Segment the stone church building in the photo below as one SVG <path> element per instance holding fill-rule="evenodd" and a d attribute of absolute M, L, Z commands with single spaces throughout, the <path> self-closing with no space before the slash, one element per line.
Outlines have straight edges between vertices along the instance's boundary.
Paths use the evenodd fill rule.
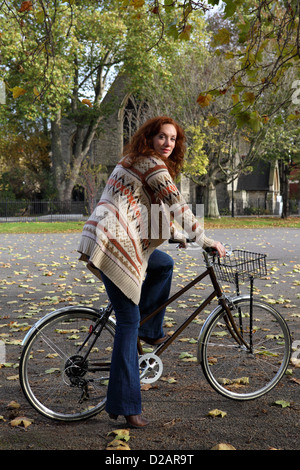
<path fill-rule="evenodd" d="M 104 166 L 103 179 L 99 187 L 98 201 L 106 180 L 115 165 L 119 161 L 124 145 L 135 131 L 147 118 L 147 106 L 143 103 L 138 103 L 127 90 L 125 81 L 118 75 L 104 99 L 104 104 L 110 106 L 112 111 L 105 121 L 101 134 L 92 143 L 90 150 L 90 161 Z M 279 172 L 277 164 L 273 165 L 257 160 L 251 174 L 240 176 L 232 185 L 220 184 L 217 188 L 217 196 L 220 214 L 230 215 L 234 209 L 234 215 L 269 214 L 280 215 L 281 205 Z M 193 205 L 202 203 L 203 199 L 200 187 L 187 178 L 182 176 L 178 186 L 187 203 Z M 70 143 L 72 139 L 72 128 L 66 121 L 63 138 L 66 146 L 71 152 Z"/>

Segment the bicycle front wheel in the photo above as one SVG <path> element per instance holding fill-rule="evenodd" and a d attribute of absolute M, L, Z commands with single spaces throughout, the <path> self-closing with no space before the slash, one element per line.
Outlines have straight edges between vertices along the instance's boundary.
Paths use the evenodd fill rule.
<path fill-rule="evenodd" d="M 58 312 L 40 324 L 24 347 L 21 355 L 19 372 L 21 387 L 26 397 L 34 408 L 48 418 L 64 421 L 77 421 L 91 417 L 103 410 L 105 406 L 109 373 L 115 330 L 115 324 L 109 319 L 99 324 L 99 314 L 76 307 L 67 311 Z M 103 327 L 100 335 L 86 358 L 86 353 L 91 343 L 95 338 L 94 329 L 96 324 L 98 329 Z"/>
<path fill-rule="evenodd" d="M 237 343 L 227 326 L 227 313 L 222 309 L 205 324 L 199 338 L 198 349 L 198 357 L 205 375 L 208 381 L 214 389 L 225 397 L 237 400 L 249 400 L 257 398 L 270 391 L 280 380 L 285 372 L 289 362 L 291 347 L 290 335 L 286 323 L 280 314 L 272 307 L 262 302 L 254 301 L 250 311 L 250 298 L 236 299 L 231 307 L 231 311 L 237 326 L 247 345 L 252 345 L 250 349 Z"/>

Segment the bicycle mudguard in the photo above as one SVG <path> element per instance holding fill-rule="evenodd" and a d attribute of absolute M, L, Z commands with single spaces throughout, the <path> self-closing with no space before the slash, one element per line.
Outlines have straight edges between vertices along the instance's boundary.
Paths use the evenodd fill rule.
<path fill-rule="evenodd" d="M 25 336 L 22 341 L 21 345 L 24 346 L 29 340 L 36 330 L 42 325 L 50 319 L 53 318 L 62 313 L 75 311 L 78 310 L 88 313 L 99 315 L 99 309 L 83 306 L 77 305 L 79 306 L 67 306 L 50 312 L 37 321 L 30 329 Z M 113 318 L 112 321 L 114 321 Z"/>
<path fill-rule="evenodd" d="M 198 340 L 198 344 L 202 343 L 204 334 L 207 324 L 211 321 L 213 317 L 217 316 L 223 308 L 223 306 L 222 305 L 218 305 L 209 315 L 202 326 L 202 327 L 199 334 Z M 250 295 L 244 294 L 246 295 L 238 295 L 230 297 L 230 302 L 233 304 L 238 301 L 245 300 L 250 300 Z M 197 347 L 197 359 L 200 364 L 202 363 L 202 355 L 201 357 L 202 348 Z"/>

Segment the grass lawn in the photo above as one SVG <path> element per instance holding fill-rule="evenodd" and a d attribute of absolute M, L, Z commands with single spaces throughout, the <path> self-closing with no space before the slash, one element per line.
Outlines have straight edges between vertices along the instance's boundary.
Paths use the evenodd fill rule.
<path fill-rule="evenodd" d="M 68 222 L 18 222 L 0 223 L 0 233 L 58 233 L 79 232 L 83 229 L 84 222 L 74 221 L 70 221 Z"/>
<path fill-rule="evenodd" d="M 300 228 L 300 217 L 290 217 L 286 219 L 282 219 L 278 217 L 239 217 L 235 218 L 229 217 L 223 217 L 219 219 L 205 219 L 204 224 L 205 229 L 222 228 L 237 228 L 235 229 L 244 228 L 280 228 L 278 227 L 287 228 Z"/>
<path fill-rule="evenodd" d="M 219 219 L 205 219 L 204 224 L 204 229 L 231 228 L 237 229 L 242 228 L 270 228 L 274 227 L 291 228 L 300 228 L 300 217 L 291 217 L 287 219 L 283 219 L 274 217 L 243 217 L 239 218 L 223 217 Z M 0 233 L 62 233 L 81 232 L 84 222 L 68 221 L 70 222 L 22 222 L 0 223 Z"/>

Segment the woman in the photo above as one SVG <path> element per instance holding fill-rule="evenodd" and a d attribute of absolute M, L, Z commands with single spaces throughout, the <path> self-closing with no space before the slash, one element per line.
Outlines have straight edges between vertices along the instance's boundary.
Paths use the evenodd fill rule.
<path fill-rule="evenodd" d="M 185 148 L 185 138 L 182 128 L 170 117 L 158 117 L 147 121 L 136 133 L 125 150 L 123 158 L 116 167 L 109 178 L 99 203 L 84 227 L 78 251 L 82 254 L 80 259 L 88 262 L 88 266 L 102 279 L 116 315 L 116 330 L 107 397 L 106 410 L 111 418 L 115 419 L 120 415 L 124 416 L 128 424 L 137 427 L 144 427 L 148 422 L 141 413 L 141 398 L 137 346 L 137 336 L 150 344 L 159 344 L 165 340 L 163 329 L 164 310 L 151 320 L 139 328 L 140 319 L 160 305 L 168 299 L 172 280 L 173 262 L 171 257 L 156 248 L 166 239 L 171 237 L 181 242 L 181 246 L 185 246 L 186 239 L 178 232 L 170 221 L 170 212 L 175 219 L 184 219 L 184 229 L 190 237 L 203 247 L 214 247 L 222 257 L 226 254 L 224 248 L 220 243 L 206 237 L 196 219 L 179 192 L 173 181 L 182 168 Z"/>

